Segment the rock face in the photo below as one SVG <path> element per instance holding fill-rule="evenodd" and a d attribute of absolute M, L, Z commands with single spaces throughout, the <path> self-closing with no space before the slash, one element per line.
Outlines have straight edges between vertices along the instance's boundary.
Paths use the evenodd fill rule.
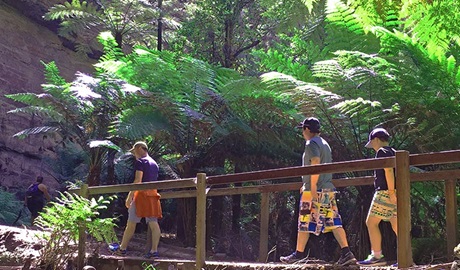
<path fill-rule="evenodd" d="M 92 65 L 95 61 L 79 56 L 73 51 L 64 47 L 61 40 L 55 33 L 57 22 L 46 22 L 40 19 L 50 6 L 63 1 L 49 0 L 14 0 L 4 1 L 0 0 L 0 69 L 0 187 L 12 191 L 24 191 L 26 187 L 35 181 L 36 176 L 43 175 L 45 179 L 45 184 L 51 187 L 51 192 L 60 186 L 41 160 L 45 156 L 52 157 L 54 153 L 54 147 L 56 143 L 51 137 L 35 136 L 22 140 L 11 137 L 16 133 L 26 128 L 32 127 L 39 120 L 27 115 L 7 114 L 8 111 L 22 105 L 8 99 L 3 95 L 24 92 L 31 92 L 38 93 L 42 92 L 41 85 L 44 81 L 44 68 L 40 61 L 47 62 L 55 61 L 60 70 L 62 76 L 68 80 L 72 80 L 77 70 L 88 74 L 93 71 Z"/>

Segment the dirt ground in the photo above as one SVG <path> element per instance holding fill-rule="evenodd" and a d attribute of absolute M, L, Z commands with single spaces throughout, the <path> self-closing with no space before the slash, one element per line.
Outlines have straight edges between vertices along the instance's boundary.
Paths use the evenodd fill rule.
<path fill-rule="evenodd" d="M 0 270 L 5 269 L 12 269 L 5 266 L 22 266 L 27 260 L 34 261 L 39 257 L 41 247 L 38 235 L 41 231 L 24 227 L 13 227 L 0 225 Z M 159 248 L 159 252 L 162 258 L 170 258 L 194 260 L 196 251 L 192 248 L 184 248 L 179 245 L 172 235 L 168 234 L 162 234 L 162 239 Z M 132 257 L 142 257 L 147 251 L 145 247 L 145 237 L 140 234 L 135 234 L 128 247 L 128 255 Z M 89 240 L 86 247 L 87 256 L 108 256 L 112 255 L 108 248 L 107 244 Z M 121 234 L 118 238 L 121 239 Z"/>
<path fill-rule="evenodd" d="M 39 256 L 40 249 L 42 248 L 37 237 L 39 231 L 24 227 L 13 227 L 0 225 L 0 270 L 26 269 L 23 266 L 34 262 Z M 320 265 L 313 263 L 306 262 L 299 264 L 284 265 L 279 263 L 269 263 L 265 264 L 236 262 L 224 254 L 208 255 L 209 265 L 212 269 L 217 269 L 221 268 L 228 269 L 322 269 L 344 269 L 335 267 L 331 265 Z M 181 247 L 179 243 L 174 239 L 173 235 L 163 234 L 159 247 L 159 251 L 161 258 L 191 260 L 195 260 L 195 249 Z M 141 257 L 146 253 L 145 242 L 145 236 L 140 234 L 136 234 L 131 241 L 128 250 L 128 256 L 133 257 Z M 110 257 L 112 255 L 107 248 L 107 244 L 88 240 L 86 250 L 88 256 Z M 413 270 L 417 269 L 430 270 L 443 270 L 460 269 L 456 267 L 457 262 L 435 265 L 414 266 L 407 269 Z M 356 266 L 348 269 L 397 269 L 394 267 L 360 267 Z"/>

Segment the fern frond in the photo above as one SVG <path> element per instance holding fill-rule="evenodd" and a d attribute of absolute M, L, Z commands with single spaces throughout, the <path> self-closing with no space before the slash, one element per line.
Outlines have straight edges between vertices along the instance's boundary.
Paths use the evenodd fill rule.
<path fill-rule="evenodd" d="M 157 110 L 149 106 L 139 106 L 134 108 L 126 110 L 119 116 L 119 120 L 112 126 L 111 133 L 112 133 L 125 138 L 133 139 L 133 140 L 146 137 L 152 135 L 157 132 L 170 128 L 170 125 L 163 115 Z"/>
<path fill-rule="evenodd" d="M 377 39 L 373 36 L 366 34 L 363 25 L 356 16 L 352 7 L 346 5 L 340 1 L 334 0 L 328 0 L 327 5 L 326 27 L 327 37 L 326 42 L 330 51 L 344 50 L 370 52 L 375 52 L 379 45 Z"/>
<path fill-rule="evenodd" d="M 36 115 L 43 118 L 48 118 L 58 122 L 63 121 L 64 121 L 64 117 L 59 113 L 54 110 L 47 108 L 46 108 L 39 106 L 26 106 L 28 107 L 17 108 L 13 110 L 8 111 L 7 113 L 22 113 L 32 115 Z"/>
<path fill-rule="evenodd" d="M 4 96 L 6 97 L 13 100 L 17 102 L 20 102 L 29 105 L 36 105 L 40 104 L 39 101 L 40 99 L 37 94 L 33 93 L 19 93 L 15 94 L 9 94 Z"/>
<path fill-rule="evenodd" d="M 60 128 L 51 126 L 43 126 L 41 127 L 37 127 L 26 129 L 13 135 L 13 137 L 17 137 L 21 139 L 23 139 L 27 137 L 27 136 L 44 133 L 51 133 L 60 130 Z"/>
<path fill-rule="evenodd" d="M 113 36 L 110 32 L 106 31 L 107 32 L 101 32 L 98 37 L 99 42 L 103 45 L 104 50 L 104 54 L 103 55 L 100 59 L 99 63 L 103 62 L 114 61 L 118 60 L 124 57 L 124 53 L 118 45 Z"/>
<path fill-rule="evenodd" d="M 63 4 L 58 4 L 50 8 L 48 12 L 43 16 L 47 20 L 55 20 L 59 19 L 64 20 L 69 18 L 82 17 L 97 16 L 98 10 L 97 12 L 97 7 L 92 4 L 85 1 L 76 0 L 72 0 L 72 2 L 67 2 Z"/>
<path fill-rule="evenodd" d="M 116 145 L 112 142 L 108 140 L 90 140 L 88 143 L 89 147 L 92 148 L 103 147 L 115 150 L 120 152 L 123 150 L 118 146 Z"/>
<path fill-rule="evenodd" d="M 54 61 L 47 63 L 40 61 L 44 66 L 45 68 L 45 77 L 46 83 L 51 84 L 53 84 L 59 86 L 63 86 L 66 84 L 66 80 L 60 75 L 60 73 L 59 69 Z"/>

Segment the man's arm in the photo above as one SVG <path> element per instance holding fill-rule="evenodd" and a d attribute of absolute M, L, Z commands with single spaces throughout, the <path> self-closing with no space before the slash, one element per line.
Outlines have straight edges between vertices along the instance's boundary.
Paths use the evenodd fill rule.
<path fill-rule="evenodd" d="M 135 175 L 135 177 L 133 183 L 135 184 L 140 183 L 142 182 L 143 172 L 143 171 L 136 170 Z M 134 195 L 134 192 L 132 191 L 130 191 L 127 198 L 125 202 L 125 205 L 128 209 L 130 205 Z"/>
<path fill-rule="evenodd" d="M 313 200 L 318 198 L 317 191 L 317 185 L 319 178 L 319 174 L 313 174 L 315 175 L 311 175 L 310 180 L 311 178 L 311 190 Z M 317 165 L 321 163 L 320 161 L 320 157 L 315 156 L 317 157 L 312 157 L 310 160 L 311 165 Z"/>
<path fill-rule="evenodd" d="M 392 168 L 384 168 L 385 176 L 387 184 L 388 190 L 390 196 L 390 200 L 391 202 L 396 203 L 395 183 L 394 170 L 393 168 Z"/>
<path fill-rule="evenodd" d="M 51 198 L 47 189 L 46 185 L 42 184 L 39 184 L 38 187 L 38 189 L 42 191 L 43 192 L 45 197 L 48 203 L 49 201 L 50 203 Z"/>

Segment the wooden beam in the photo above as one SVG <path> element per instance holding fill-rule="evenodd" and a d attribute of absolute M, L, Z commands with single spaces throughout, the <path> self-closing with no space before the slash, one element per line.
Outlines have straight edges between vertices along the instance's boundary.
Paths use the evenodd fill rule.
<path fill-rule="evenodd" d="M 447 253 L 447 257 L 448 261 L 452 261 L 454 258 L 454 249 L 457 244 L 458 221 L 457 216 L 457 196 L 456 179 L 445 180 L 445 185 L 446 215 Z"/>
<path fill-rule="evenodd" d="M 460 162 L 460 150 L 454 150 L 452 151 L 445 151 L 433 153 L 414 154 L 410 155 L 410 165 L 425 165 L 438 164 L 453 163 Z"/>
<path fill-rule="evenodd" d="M 412 256 L 411 237 L 410 233 L 411 231 L 411 220 L 410 187 L 409 158 L 409 153 L 406 151 L 396 151 L 396 179 L 397 201 L 397 223 L 398 225 L 397 250 L 398 268 L 406 268 L 412 266 L 413 262 Z"/>
<path fill-rule="evenodd" d="M 259 262 L 267 262 L 268 248 L 269 226 L 270 203 L 270 193 L 261 193 L 260 214 L 260 227 L 259 250 Z"/>
<path fill-rule="evenodd" d="M 206 249 L 206 174 L 202 173 L 197 173 L 197 183 L 196 187 L 197 191 L 196 222 L 196 269 L 200 270 L 204 267 L 205 263 Z"/>
<path fill-rule="evenodd" d="M 127 192 L 137 190 L 160 189 L 185 188 L 196 187 L 196 178 L 186 178 L 188 179 L 171 180 L 167 180 L 150 182 L 134 184 L 133 183 L 127 184 L 112 185 L 100 186 L 93 186 L 88 189 L 89 195 L 104 194 L 110 194 L 122 192 Z M 70 192 L 78 192 L 80 189 L 71 189 Z"/>
<path fill-rule="evenodd" d="M 287 178 L 298 177 L 304 175 L 331 173 L 336 173 L 371 170 L 387 167 L 394 167 L 394 157 L 386 157 L 388 158 L 368 159 L 358 160 L 354 161 L 340 162 L 307 166 L 290 167 L 278 169 L 240 173 L 228 175 L 208 176 L 208 184 L 212 185 L 221 184 L 226 184 L 252 181 Z"/>
<path fill-rule="evenodd" d="M 448 179 L 460 179 L 460 170 L 445 170 L 441 171 L 434 171 L 418 173 L 412 173 L 410 174 L 411 180 L 412 182 L 433 181 L 442 181 Z"/>
<path fill-rule="evenodd" d="M 299 181 L 298 182 L 294 182 L 275 184 L 258 185 L 241 187 L 215 188 L 210 189 L 207 195 L 208 197 L 215 196 L 223 196 L 241 194 L 253 194 L 267 192 L 279 192 L 299 190 L 303 183 Z M 447 170 L 443 171 L 437 171 L 418 173 L 410 173 L 411 182 L 432 181 L 442 181 L 445 179 L 460 179 L 460 170 Z M 365 176 L 363 177 L 345 178 L 333 179 L 332 182 L 337 188 L 351 186 L 373 185 L 374 180 L 373 176 Z M 191 198 L 196 197 L 196 190 L 178 190 L 174 191 L 169 191 L 161 192 L 162 199 L 185 198 Z"/>

